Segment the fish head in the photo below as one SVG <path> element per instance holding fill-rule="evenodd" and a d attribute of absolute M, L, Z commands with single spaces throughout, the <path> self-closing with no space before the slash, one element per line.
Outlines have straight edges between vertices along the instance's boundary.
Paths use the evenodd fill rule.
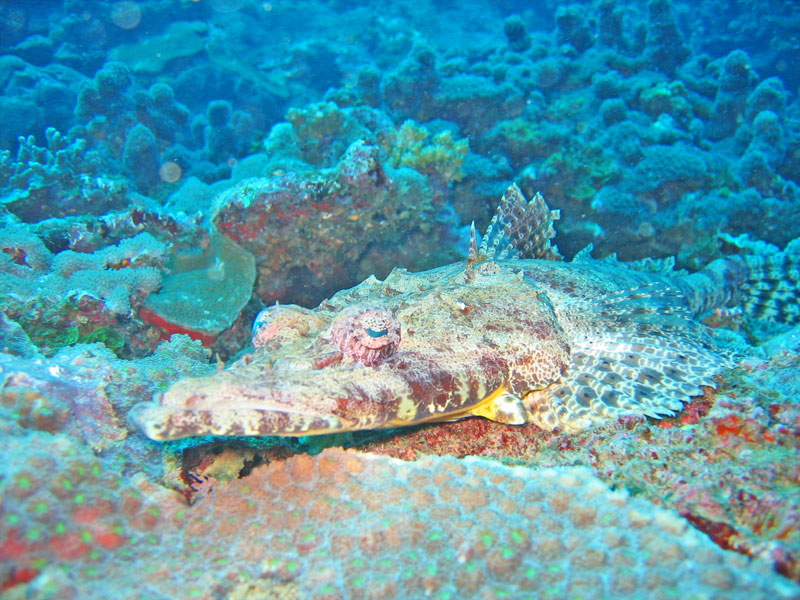
<path fill-rule="evenodd" d="M 350 290 L 343 290 L 313 310 L 291 305 L 268 307 L 257 316 L 253 329 L 253 351 L 226 369 L 208 377 L 188 378 L 177 382 L 155 402 L 136 405 L 129 418 L 152 439 L 162 440 L 201 435 L 258 435 L 299 436 L 370 429 L 390 428 L 478 415 L 506 423 L 524 424 L 528 416 L 519 399 L 526 391 L 543 388 L 559 378 L 569 364 L 569 343 L 547 296 L 518 269 L 491 261 L 470 265 L 453 265 L 420 273 L 395 270 L 383 281 L 371 277 Z"/>

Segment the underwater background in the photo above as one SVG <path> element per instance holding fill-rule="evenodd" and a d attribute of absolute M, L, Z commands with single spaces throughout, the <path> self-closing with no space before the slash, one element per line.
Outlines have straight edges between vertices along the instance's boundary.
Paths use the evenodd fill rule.
<path fill-rule="evenodd" d="M 374 274 L 382 279 L 396 266 L 418 271 L 466 259 L 471 221 L 484 230 L 506 188 L 515 181 L 529 198 L 538 191 L 561 214 L 555 242 L 568 261 L 590 244 L 595 258 L 625 261 L 674 257 L 674 268 L 696 271 L 725 254 L 776 254 L 800 235 L 800 7 L 794 0 L 594 1 L 426 0 L 387 2 L 210 0 L 0 1 L 0 599 L 133 598 L 283 599 L 288 598 L 800 598 L 800 329 L 755 320 L 733 306 L 703 316 L 741 359 L 673 419 L 628 418 L 576 435 L 471 419 L 398 431 L 297 438 L 205 438 L 152 443 L 127 421 L 128 410 L 184 377 L 211 374 L 250 348 L 251 324 L 262 307 L 277 303 L 310 307 Z"/>

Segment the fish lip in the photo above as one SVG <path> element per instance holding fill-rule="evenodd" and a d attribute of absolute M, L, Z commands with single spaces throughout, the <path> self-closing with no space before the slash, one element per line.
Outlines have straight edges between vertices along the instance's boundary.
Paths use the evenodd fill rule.
<path fill-rule="evenodd" d="M 140 431 L 147 437 L 155 441 L 168 441 L 161 437 L 161 429 L 157 427 L 154 421 L 148 418 L 148 413 L 152 413 L 153 410 L 164 410 L 162 406 L 153 401 L 147 401 L 138 403 L 131 407 L 127 414 L 127 423 L 131 426 Z"/>
<path fill-rule="evenodd" d="M 268 436 L 299 437 L 313 434 L 349 430 L 355 425 L 355 421 L 329 413 L 315 414 L 294 410 L 289 406 L 287 410 L 255 408 L 209 409 L 164 406 L 155 401 L 137 403 L 129 411 L 127 417 L 129 423 L 153 441 L 167 441 L 190 437 L 212 436 L 217 437 L 233 436 L 258 437 Z"/>

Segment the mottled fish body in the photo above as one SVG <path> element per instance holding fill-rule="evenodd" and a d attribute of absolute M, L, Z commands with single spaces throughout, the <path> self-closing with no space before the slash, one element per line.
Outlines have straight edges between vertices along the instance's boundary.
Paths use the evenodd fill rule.
<path fill-rule="evenodd" d="M 532 423 L 544 428 L 577 431 L 623 415 L 673 416 L 691 396 L 698 395 L 731 360 L 696 317 L 713 307 L 741 305 L 747 312 L 787 321 L 797 320 L 798 256 L 781 254 L 766 257 L 734 256 L 717 260 L 701 272 L 689 275 L 672 273 L 666 260 L 632 264 L 590 259 L 587 251 L 566 264 L 550 244 L 558 212 L 549 209 L 539 194 L 528 203 L 514 185 L 506 193 L 479 248 L 473 235 L 469 261 L 418 273 L 395 269 L 383 282 L 371 277 L 349 290 L 343 290 L 312 310 L 286 304 L 263 310 L 254 323 L 254 352 L 212 376 L 180 380 L 155 402 L 136 405 L 129 418 L 151 439 L 164 440 L 203 435 L 294 436 L 395 427 L 476 416 L 516 425 Z"/>

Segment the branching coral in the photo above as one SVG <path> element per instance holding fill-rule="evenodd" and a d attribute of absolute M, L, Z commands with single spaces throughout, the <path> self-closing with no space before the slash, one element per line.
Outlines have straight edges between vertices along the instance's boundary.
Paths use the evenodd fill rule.
<path fill-rule="evenodd" d="M 9 291 L 3 298 L 0 307 L 10 319 L 18 321 L 33 340 L 46 352 L 61 346 L 81 341 L 105 341 L 110 347 L 121 348 L 121 333 L 109 330 L 121 318 L 127 321 L 132 315 L 132 308 L 161 286 L 161 272 L 165 259 L 166 245 L 145 232 L 90 254 L 65 250 L 52 257 L 39 239 L 21 225 L 3 230 L 9 233 L 10 245 L 4 245 L 0 273 L 0 281 Z"/>
<path fill-rule="evenodd" d="M 89 149 L 89 143 L 82 138 L 71 139 L 48 127 L 46 131 L 47 147 L 37 146 L 34 136 L 19 137 L 19 146 L 15 156 L 6 150 L 0 152 L 0 182 L 0 202 L 4 203 L 10 211 L 26 222 L 36 222 L 47 218 L 83 214 L 99 215 L 107 211 L 124 206 L 126 189 L 124 182 L 102 175 L 105 165 L 98 153 Z"/>
<path fill-rule="evenodd" d="M 410 167 L 420 172 L 437 176 L 444 182 L 459 181 L 463 176 L 463 162 L 469 151 L 469 142 L 465 139 L 454 139 L 450 130 L 445 130 L 432 136 L 428 129 L 412 120 L 406 120 L 401 127 L 390 134 L 385 143 L 389 163 L 393 168 Z"/>

